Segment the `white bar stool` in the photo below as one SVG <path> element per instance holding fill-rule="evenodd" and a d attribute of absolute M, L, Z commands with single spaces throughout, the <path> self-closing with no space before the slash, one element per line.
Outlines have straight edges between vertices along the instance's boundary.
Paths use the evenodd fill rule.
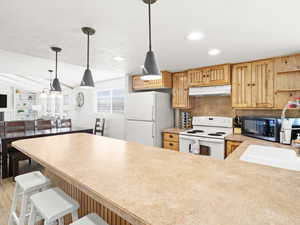
<path fill-rule="evenodd" d="M 63 217 L 68 214 L 72 214 L 72 220 L 73 222 L 78 219 L 78 215 L 77 211 L 79 207 L 79 203 L 70 197 L 59 188 L 52 188 L 45 191 L 32 195 L 30 199 L 32 204 L 31 205 L 31 209 L 29 221 L 28 225 L 34 225 L 39 219 L 44 219 L 44 225 L 49 225 L 54 223 L 58 221 L 59 225 L 63 225 L 64 223 Z M 37 219 L 37 216 L 42 217 Z"/>
<path fill-rule="evenodd" d="M 15 177 L 16 184 L 15 185 L 15 190 L 13 199 L 10 213 L 8 221 L 8 225 L 12 225 L 15 224 L 20 225 L 24 225 L 26 221 L 25 221 L 28 214 L 30 208 L 29 205 L 29 198 L 34 194 L 47 189 L 50 185 L 50 180 L 39 172 L 37 171 Z M 17 215 L 16 210 L 18 201 L 21 201 L 21 206 L 20 210 L 19 217 Z"/>
<path fill-rule="evenodd" d="M 69 225 L 108 225 L 104 220 L 94 213 L 90 214 L 88 214 L 88 215 L 80 219 L 75 222 L 74 222 Z"/>

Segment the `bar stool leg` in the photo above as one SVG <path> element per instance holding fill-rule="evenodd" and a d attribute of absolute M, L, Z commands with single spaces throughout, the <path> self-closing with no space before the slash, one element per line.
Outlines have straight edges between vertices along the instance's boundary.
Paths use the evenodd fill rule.
<path fill-rule="evenodd" d="M 34 206 L 32 204 L 31 208 L 29 220 L 28 225 L 34 225 L 35 224 L 36 216 L 36 211 Z"/>
<path fill-rule="evenodd" d="M 76 222 L 74 221 L 78 220 L 78 214 L 77 210 L 73 212 L 72 213 L 72 222 Z"/>
<path fill-rule="evenodd" d="M 13 225 L 14 223 L 14 215 L 16 212 L 17 203 L 19 194 L 18 195 L 19 189 L 19 188 L 17 184 L 16 183 L 14 194 L 13 200 L 12 202 L 11 209 L 8 221 L 8 225 Z"/>
<path fill-rule="evenodd" d="M 20 218 L 19 225 L 24 225 L 25 223 L 26 216 L 27 212 L 26 210 L 28 205 L 28 196 L 27 194 L 23 194 L 22 199 L 20 214 Z"/>
<path fill-rule="evenodd" d="M 64 218 L 62 217 L 60 218 L 59 219 L 59 225 L 64 225 Z"/>

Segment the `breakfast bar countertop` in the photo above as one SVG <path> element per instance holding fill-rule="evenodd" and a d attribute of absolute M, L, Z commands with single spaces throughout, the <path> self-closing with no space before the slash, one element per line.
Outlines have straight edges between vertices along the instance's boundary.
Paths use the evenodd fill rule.
<path fill-rule="evenodd" d="M 282 225 L 300 225 L 300 172 L 258 165 L 237 160 L 217 160 L 192 154 L 169 151 L 154 147 L 149 147 L 135 143 L 82 133 L 14 141 L 13 146 L 43 165 L 47 169 L 69 182 L 125 219 L 132 224 L 147 225 Z"/>

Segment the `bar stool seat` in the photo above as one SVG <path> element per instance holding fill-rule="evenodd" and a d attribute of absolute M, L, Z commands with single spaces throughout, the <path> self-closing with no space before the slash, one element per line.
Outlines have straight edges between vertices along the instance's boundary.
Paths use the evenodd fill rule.
<path fill-rule="evenodd" d="M 52 188 L 45 191 L 32 195 L 30 199 L 32 204 L 31 209 L 31 213 L 28 225 L 34 225 L 36 221 L 36 216 L 38 215 L 42 217 L 45 221 L 45 225 L 51 224 L 54 222 L 59 221 L 59 224 L 63 224 L 63 217 L 68 214 L 72 214 L 72 222 L 78 219 L 77 211 L 79 207 L 79 203 L 70 197 L 59 188 Z"/>
<path fill-rule="evenodd" d="M 39 172 L 37 171 L 18 176 L 15 179 L 16 182 L 14 195 L 13 197 L 11 209 L 8 221 L 8 225 L 16 224 L 18 225 L 22 225 L 26 224 L 26 219 L 28 215 L 27 214 L 29 210 L 29 200 L 32 195 L 44 190 L 46 190 L 50 185 L 50 180 Z M 19 216 L 17 214 L 17 203 L 21 200 L 21 204 Z"/>
<path fill-rule="evenodd" d="M 107 225 L 109 224 L 104 221 L 104 220 L 94 213 L 92 213 L 78 220 L 73 223 L 69 224 L 72 225 Z"/>
<path fill-rule="evenodd" d="M 46 185 L 50 185 L 50 180 L 38 171 L 34 171 L 36 172 L 33 172 L 17 176 L 15 179 L 16 182 L 24 191 L 29 192 L 33 191 L 34 190 L 42 188 Z"/>

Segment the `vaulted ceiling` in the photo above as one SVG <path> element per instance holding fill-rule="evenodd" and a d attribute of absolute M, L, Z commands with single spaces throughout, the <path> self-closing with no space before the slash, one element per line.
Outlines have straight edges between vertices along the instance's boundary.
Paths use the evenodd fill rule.
<path fill-rule="evenodd" d="M 157 55 L 161 68 L 173 71 L 206 65 L 235 62 L 299 52 L 300 48 L 300 31 L 299 27 L 300 15 L 299 11 L 300 1 L 296 0 L 275 1 L 271 0 L 190 0 L 186 1 L 172 0 L 159 0 L 153 7 L 153 48 Z M 118 77 L 130 73 L 140 72 L 140 67 L 144 61 L 148 44 L 147 37 L 147 6 L 140 0 L 87 0 L 83 1 L 65 0 L 53 0 L 49 1 L 33 0 L 20 1 L 14 0 L 1 0 L 0 7 L 0 25 L 1 29 L 0 42 L 0 49 L 46 59 L 54 60 L 54 53 L 50 51 L 49 47 L 55 45 L 63 48 L 60 58 L 64 63 L 85 66 L 86 58 L 86 38 L 79 29 L 83 26 L 90 26 L 96 29 L 96 34 L 91 39 L 91 64 L 93 69 L 98 71 L 93 78 L 97 81 Z M 63 74 L 62 80 L 70 84 L 79 84 L 83 70 L 76 74 Z M 188 41 L 185 36 L 194 31 L 203 32 L 204 38 L 198 41 Z M 30 74 L 25 73 L 21 75 L 46 78 L 48 68 L 41 68 L 37 71 Z M 213 48 L 217 48 L 222 51 L 220 55 L 210 56 L 206 53 Z M 124 61 L 118 62 L 113 59 L 117 56 L 124 57 Z"/>

